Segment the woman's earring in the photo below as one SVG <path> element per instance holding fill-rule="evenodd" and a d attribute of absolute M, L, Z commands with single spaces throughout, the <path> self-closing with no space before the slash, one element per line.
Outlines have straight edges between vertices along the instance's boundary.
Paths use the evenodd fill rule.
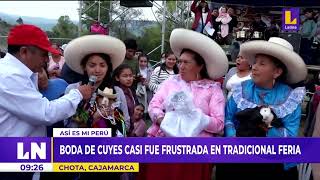
<path fill-rule="evenodd" d="M 199 73 L 196 74 L 196 79 L 199 80 Z"/>
<path fill-rule="evenodd" d="M 273 79 L 273 84 L 272 84 L 274 87 L 275 83 L 275 79 Z"/>

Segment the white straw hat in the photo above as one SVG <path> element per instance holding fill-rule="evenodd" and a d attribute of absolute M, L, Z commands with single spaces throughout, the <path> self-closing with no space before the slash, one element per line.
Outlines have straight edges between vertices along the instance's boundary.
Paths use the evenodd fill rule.
<path fill-rule="evenodd" d="M 307 73 L 307 69 L 305 64 L 302 58 L 298 54 L 294 52 L 293 47 L 289 42 L 284 39 L 277 37 L 270 37 L 269 41 L 259 40 L 250 41 L 242 44 L 240 48 L 241 53 L 248 58 L 249 61 L 252 65 L 255 58 L 256 54 L 264 54 L 272 56 L 279 60 L 287 67 L 287 71 L 286 82 L 290 84 L 297 83 L 306 79 Z"/>
<path fill-rule="evenodd" d="M 120 40 L 116 38 L 110 36 L 102 35 L 87 35 L 75 39 L 70 42 L 66 47 L 64 54 L 65 61 L 70 68 L 74 71 L 78 73 L 83 74 L 84 72 L 81 66 L 81 62 L 84 57 L 89 54 L 96 53 L 103 53 L 109 55 L 110 57 L 113 68 L 114 69 L 120 65 L 123 61 L 125 57 L 126 49 L 124 43 Z"/>
<path fill-rule="evenodd" d="M 211 79 L 217 79 L 223 76 L 227 73 L 228 69 L 228 59 L 224 51 L 215 41 L 208 37 L 200 33 L 190 30 L 178 28 L 173 30 L 170 37 L 170 45 L 172 50 L 177 57 L 180 57 L 181 53 L 183 49 L 189 49 L 193 51 L 198 53 L 205 61 L 208 74 Z"/>

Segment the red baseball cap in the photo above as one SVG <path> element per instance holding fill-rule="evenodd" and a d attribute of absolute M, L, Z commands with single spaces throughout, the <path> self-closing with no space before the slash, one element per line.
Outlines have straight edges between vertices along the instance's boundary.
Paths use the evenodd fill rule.
<path fill-rule="evenodd" d="M 14 27 L 10 30 L 7 42 L 8 45 L 32 45 L 49 52 L 55 54 L 60 54 L 60 52 L 52 47 L 50 42 L 45 32 L 41 30 L 41 29 L 33 25 L 23 24 L 22 25 L 18 25 Z"/>

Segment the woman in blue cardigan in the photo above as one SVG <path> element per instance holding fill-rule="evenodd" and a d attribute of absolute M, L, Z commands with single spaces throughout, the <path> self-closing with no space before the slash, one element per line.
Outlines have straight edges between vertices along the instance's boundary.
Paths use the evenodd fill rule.
<path fill-rule="evenodd" d="M 307 70 L 303 59 L 293 51 L 292 45 L 284 39 L 272 37 L 267 41 L 251 41 L 241 45 L 241 51 L 251 61 L 252 67 L 252 80 L 245 81 L 233 87 L 233 93 L 226 105 L 225 124 L 225 136 L 230 137 L 248 136 L 258 130 L 262 136 L 269 137 L 294 137 L 298 135 L 301 116 L 301 106 L 305 93 L 305 87 L 290 88 L 289 84 L 295 84 L 304 80 L 307 74 Z M 217 179 L 231 179 L 227 176 L 237 174 L 236 177 L 240 179 L 263 179 L 267 178 L 282 179 L 298 179 L 298 174 L 296 164 L 228 164 L 217 166 Z M 250 114 L 247 119 L 241 119 L 245 112 L 253 112 L 260 113 L 260 107 L 266 107 L 270 108 L 274 115 L 276 120 L 268 128 L 260 118 L 258 121 L 259 125 L 254 124 L 253 128 L 249 129 L 247 125 L 252 118 L 255 114 Z"/>

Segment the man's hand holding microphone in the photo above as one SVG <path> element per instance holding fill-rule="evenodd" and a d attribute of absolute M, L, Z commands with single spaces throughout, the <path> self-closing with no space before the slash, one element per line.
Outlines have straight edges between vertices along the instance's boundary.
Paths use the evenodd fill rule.
<path fill-rule="evenodd" d="M 95 90 L 95 87 L 91 85 L 87 84 L 83 85 L 82 85 L 78 87 L 78 89 L 82 95 L 83 96 L 83 100 L 87 100 L 91 98 L 92 95 Z"/>
<path fill-rule="evenodd" d="M 91 99 L 92 96 L 95 90 L 95 86 L 94 86 L 96 82 L 97 78 L 96 76 L 91 76 L 90 75 L 88 84 L 82 85 L 78 87 L 78 89 L 82 95 L 83 96 L 83 100 L 87 100 Z"/>

